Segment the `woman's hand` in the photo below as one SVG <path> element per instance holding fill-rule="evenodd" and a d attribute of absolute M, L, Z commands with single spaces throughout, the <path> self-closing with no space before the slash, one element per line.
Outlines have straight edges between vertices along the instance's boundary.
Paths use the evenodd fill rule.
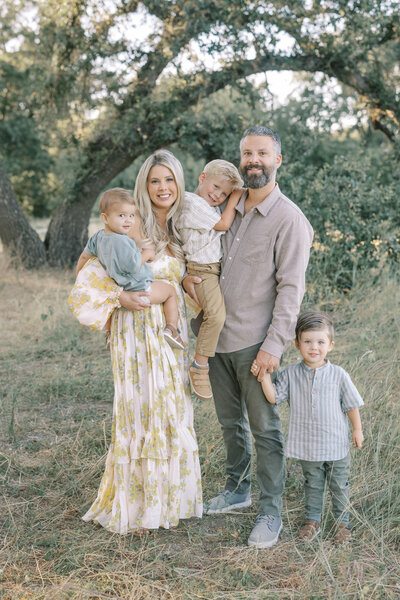
<path fill-rule="evenodd" d="M 150 295 L 150 293 L 145 291 L 122 291 L 119 297 L 119 301 L 121 306 L 131 311 L 139 311 L 149 307 L 149 302 L 148 298 Z M 147 302 L 145 301 L 147 297 Z"/>
<path fill-rule="evenodd" d="M 186 292 L 199 307 L 200 303 L 195 290 L 195 284 L 201 283 L 202 279 L 199 277 L 191 275 L 187 275 L 182 281 L 182 283 L 183 287 Z"/>

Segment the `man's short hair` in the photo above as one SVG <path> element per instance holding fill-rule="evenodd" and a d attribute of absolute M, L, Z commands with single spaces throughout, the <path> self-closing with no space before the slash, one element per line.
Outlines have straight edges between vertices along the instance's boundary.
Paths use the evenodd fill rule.
<path fill-rule="evenodd" d="M 241 177 L 237 168 L 231 163 L 225 160 L 220 159 L 216 159 L 207 163 L 203 170 L 207 178 L 220 176 L 224 178 L 232 184 L 234 190 L 243 187 L 243 181 Z"/>
<path fill-rule="evenodd" d="M 307 331 L 327 330 L 330 341 L 333 341 L 334 337 L 334 327 L 331 318 L 325 313 L 317 311 L 311 311 L 300 314 L 297 321 L 295 332 L 297 342 L 300 342 L 301 334 Z"/>
<path fill-rule="evenodd" d="M 275 146 L 276 154 L 281 154 L 281 141 L 279 136 L 276 132 L 269 128 L 265 126 L 253 126 L 246 129 L 243 134 L 240 143 L 241 148 L 244 139 L 249 136 L 263 136 L 272 138 Z"/>
<path fill-rule="evenodd" d="M 110 210 L 113 205 L 123 203 L 134 204 L 132 193 L 130 191 L 123 188 L 113 188 L 104 192 L 101 196 L 99 202 L 99 207 L 100 213 L 106 213 Z"/>

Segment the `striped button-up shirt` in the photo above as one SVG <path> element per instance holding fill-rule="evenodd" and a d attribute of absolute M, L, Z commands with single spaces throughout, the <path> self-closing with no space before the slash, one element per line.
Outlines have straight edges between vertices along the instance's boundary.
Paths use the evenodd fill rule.
<path fill-rule="evenodd" d="M 261 349 L 279 358 L 288 344 L 293 340 L 296 322 L 305 287 L 305 273 L 308 262 L 313 233 L 312 227 L 300 209 L 280 191 L 277 184 L 273 190 L 260 204 L 245 213 L 246 190 L 236 207 L 236 215 L 232 226 L 222 238 L 223 255 L 220 282 L 221 288 L 224 294 L 226 310 L 226 320 L 218 341 L 217 352 L 228 353 L 240 350 L 262 342 Z"/>
<path fill-rule="evenodd" d="M 328 461 L 339 460 L 345 457 L 349 451 L 349 437 L 347 411 L 362 406 L 364 403 L 349 375 L 344 369 L 327 361 L 325 365 L 317 369 L 309 368 L 303 362 L 289 366 L 279 373 L 275 386 L 277 404 L 288 401 L 290 408 L 289 430 L 286 448 L 286 456 L 309 461 Z"/>
<path fill-rule="evenodd" d="M 180 233 L 182 241 L 182 247 L 186 260 L 202 264 L 207 264 L 216 263 L 220 261 L 222 255 L 221 242 L 221 235 L 226 232 L 214 230 L 214 226 L 221 220 L 221 213 L 219 208 L 209 205 L 206 200 L 194 193 L 185 192 L 184 198 L 184 202 L 181 214 L 177 222 L 177 227 Z"/>

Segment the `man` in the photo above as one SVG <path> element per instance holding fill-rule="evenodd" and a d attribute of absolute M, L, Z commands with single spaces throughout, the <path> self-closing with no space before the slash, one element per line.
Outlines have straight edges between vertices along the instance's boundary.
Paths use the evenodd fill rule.
<path fill-rule="evenodd" d="M 279 136 L 269 128 L 260 126 L 247 128 L 240 143 L 240 170 L 247 188 L 236 207 L 236 215 L 232 227 L 222 239 L 223 254 L 220 282 L 226 305 L 226 320 L 218 342 L 216 354 L 210 361 L 210 377 L 217 415 L 222 428 L 227 453 L 225 489 L 205 504 L 205 513 L 210 514 L 228 512 L 233 509 L 250 506 L 250 471 L 252 448 L 250 430 L 254 437 L 257 456 L 257 477 L 260 487 L 259 514 L 248 541 L 249 545 L 264 548 L 273 546 L 277 541 L 282 527 L 281 514 L 285 469 L 281 423 L 276 408 L 266 402 L 260 382 L 266 372 L 273 372 L 278 368 L 283 350 L 294 337 L 295 324 L 305 289 L 305 275 L 313 233 L 311 226 L 299 208 L 281 193 L 275 179 L 282 160 Z M 187 278 L 184 283 L 189 294 L 193 291 L 193 279 Z M 256 378 L 250 371 L 254 358 L 256 362 Z"/>

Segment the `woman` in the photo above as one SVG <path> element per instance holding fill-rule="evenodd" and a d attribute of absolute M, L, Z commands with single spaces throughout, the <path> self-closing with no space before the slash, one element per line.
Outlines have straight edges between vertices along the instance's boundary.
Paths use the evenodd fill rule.
<path fill-rule="evenodd" d="M 111 531 L 123 534 L 137 530 L 176 526 L 180 518 L 202 517 L 201 479 L 197 444 L 193 427 L 193 413 L 188 382 L 188 351 L 170 349 L 163 336 L 163 317 L 161 305 L 147 305 L 140 298 L 146 292 L 125 292 L 109 279 L 97 260 L 92 258 L 81 271 L 80 301 L 72 300 L 74 314 L 85 304 L 82 299 L 88 291 L 90 295 L 90 304 L 100 304 L 104 309 L 104 320 L 112 312 L 110 346 L 115 388 L 111 442 L 97 498 L 82 519 L 96 521 Z M 181 163 L 169 152 L 161 149 L 149 157 L 139 171 L 134 193 L 138 219 L 133 236 L 137 243 L 143 237 L 150 238 L 155 246 L 155 260 L 150 265 L 156 278 L 164 280 L 174 286 L 178 297 L 181 336 L 188 344 L 188 337 L 184 300 L 180 284 L 184 271 L 184 261 L 175 224 L 181 210 L 184 191 L 184 181 Z"/>

